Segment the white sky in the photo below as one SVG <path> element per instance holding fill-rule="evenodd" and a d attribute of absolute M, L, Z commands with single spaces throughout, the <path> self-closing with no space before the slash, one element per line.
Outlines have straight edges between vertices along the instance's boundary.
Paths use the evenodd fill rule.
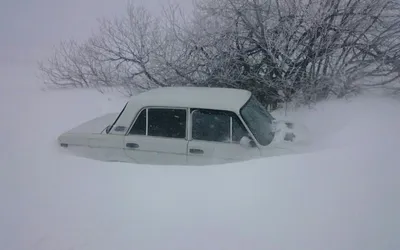
<path fill-rule="evenodd" d="M 54 47 L 59 45 L 62 40 L 74 39 L 80 41 L 87 39 L 98 27 L 98 19 L 103 17 L 110 18 L 125 14 L 126 8 L 129 1 L 134 4 L 145 6 L 147 8 L 156 15 L 162 10 L 162 6 L 171 3 L 179 3 L 183 9 L 190 11 L 192 4 L 192 0 L 0 0 L 0 88 L 23 88 L 30 86 L 42 87 L 42 81 L 38 78 L 39 72 L 37 62 L 47 59 L 52 54 Z"/>
<path fill-rule="evenodd" d="M 34 63 L 41 58 L 45 57 L 50 54 L 53 46 L 58 45 L 60 41 L 72 38 L 80 40 L 87 38 L 98 26 L 96 18 L 107 17 L 113 17 L 119 15 L 124 14 L 125 8 L 129 0 L 0 0 L 0 65 L 24 65 Z M 153 12 L 158 13 L 163 5 L 167 4 L 168 0 L 130 0 L 135 4 L 143 5 Z M 172 0 L 172 2 L 177 2 L 183 7 L 191 5 L 191 0 Z"/>

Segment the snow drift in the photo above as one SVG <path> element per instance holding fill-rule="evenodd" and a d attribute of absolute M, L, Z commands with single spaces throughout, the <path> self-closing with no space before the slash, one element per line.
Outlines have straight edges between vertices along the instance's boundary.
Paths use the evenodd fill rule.
<path fill-rule="evenodd" d="M 400 248 L 400 163 L 398 155 L 400 147 L 400 105 L 398 101 L 377 97 L 364 97 L 346 101 L 334 101 L 322 103 L 313 108 L 288 113 L 288 118 L 307 125 L 313 138 L 312 153 L 255 160 L 241 163 L 198 167 L 176 166 L 155 166 L 99 162 L 63 154 L 58 151 L 55 140 L 60 133 L 87 120 L 109 112 L 119 112 L 126 100 L 109 95 L 104 96 L 92 91 L 59 91 L 43 92 L 33 89 L 2 88 L 0 94 L 1 133 L 0 148 L 0 249 L 83 249 L 139 249 L 187 250 L 194 249 L 268 249 L 323 250 L 368 249 L 391 250 Z M 278 111 L 275 116 L 283 116 Z"/>

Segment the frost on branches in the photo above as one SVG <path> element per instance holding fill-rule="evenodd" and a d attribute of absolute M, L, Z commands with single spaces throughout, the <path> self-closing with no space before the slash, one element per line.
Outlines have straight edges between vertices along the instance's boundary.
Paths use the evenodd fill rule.
<path fill-rule="evenodd" d="M 94 87 L 100 90 L 105 87 L 114 87 L 122 90 L 129 95 L 134 90 L 145 90 L 153 87 L 182 85 L 231 87 L 251 90 L 266 105 L 286 102 L 311 103 L 333 96 L 338 98 L 357 93 L 364 88 L 384 88 L 399 92 L 393 83 L 398 83 L 400 75 L 400 4 L 394 0 L 248 0 L 203 0 L 196 3 L 191 13 L 185 13 L 177 6 L 169 5 L 161 17 L 154 17 L 147 10 L 128 4 L 126 15 L 114 20 L 103 20 L 97 33 L 81 45 L 73 41 L 63 42 L 48 61 L 40 63 L 45 83 L 62 87 Z"/>

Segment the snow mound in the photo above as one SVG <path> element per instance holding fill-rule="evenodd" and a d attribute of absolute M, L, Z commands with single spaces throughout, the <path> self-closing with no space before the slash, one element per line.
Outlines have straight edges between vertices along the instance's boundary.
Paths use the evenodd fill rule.
<path fill-rule="evenodd" d="M 154 166 L 99 162 L 59 153 L 53 142 L 59 134 L 87 120 L 108 112 L 119 112 L 126 100 L 110 94 L 105 96 L 91 91 L 59 91 L 43 92 L 32 89 L 7 88 L 0 92 L 1 135 L 0 146 L 0 223 L 0 249 L 61 249 L 108 249 L 161 249 L 165 250 L 236 249 L 351 250 L 392 250 L 400 248 L 400 162 L 398 155 L 400 144 L 400 105 L 397 101 L 378 97 L 361 97 L 348 102 L 334 101 L 322 103 L 311 109 L 303 109 L 291 112 L 285 118 L 306 125 L 313 140 L 313 153 L 283 156 L 225 165 L 195 167 L 173 166 Z"/>

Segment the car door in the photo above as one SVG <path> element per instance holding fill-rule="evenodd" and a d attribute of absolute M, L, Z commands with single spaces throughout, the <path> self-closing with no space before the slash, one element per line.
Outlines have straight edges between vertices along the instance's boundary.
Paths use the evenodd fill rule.
<path fill-rule="evenodd" d="M 245 147 L 240 144 L 240 140 L 245 136 L 251 137 L 243 124 L 235 112 L 205 109 L 192 109 L 190 117 L 191 121 L 190 136 L 188 147 L 188 164 L 193 165 L 202 165 L 226 163 L 250 159 L 260 156 L 260 150 L 256 147 Z"/>
<path fill-rule="evenodd" d="M 144 164 L 182 165 L 187 163 L 187 148 L 188 144 L 187 135 L 187 109 L 181 108 L 146 108 L 139 112 L 139 113 L 125 138 L 124 145 L 124 150 L 127 156 L 131 158 L 133 162 Z"/>

